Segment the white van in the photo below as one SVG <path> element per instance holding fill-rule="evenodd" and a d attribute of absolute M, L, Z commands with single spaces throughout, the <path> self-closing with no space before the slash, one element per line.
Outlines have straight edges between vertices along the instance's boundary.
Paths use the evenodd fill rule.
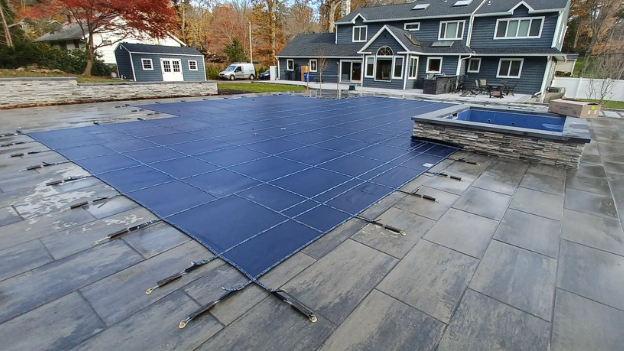
<path fill-rule="evenodd" d="M 240 79 L 248 79 L 252 80 L 255 79 L 256 75 L 255 69 L 253 63 L 232 63 L 226 70 L 219 73 L 219 77 L 222 79 L 227 79 L 231 80 Z"/>

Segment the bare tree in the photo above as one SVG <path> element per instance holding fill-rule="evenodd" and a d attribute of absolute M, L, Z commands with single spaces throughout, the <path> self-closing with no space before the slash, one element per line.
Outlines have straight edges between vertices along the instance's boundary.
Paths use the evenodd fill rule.
<path fill-rule="evenodd" d="M 323 73 L 329 66 L 329 62 L 326 56 L 326 51 L 322 48 L 318 50 L 317 51 L 317 70 L 319 73 L 319 79 L 320 89 L 322 93 L 322 80 Z"/>
<path fill-rule="evenodd" d="M 624 54 L 621 53 L 617 54 L 603 54 L 595 56 L 593 62 L 591 79 L 589 79 L 588 92 L 589 99 L 596 100 L 601 104 L 608 100 L 612 93 L 613 88 L 617 80 L 622 78 L 624 71 Z"/>
<path fill-rule="evenodd" d="M 6 20 L 4 12 L 5 12 L 4 6 L 4 2 L 0 2 L 0 18 L 2 22 L 2 28 L 4 32 L 5 36 L 5 41 L 7 46 L 12 47 L 13 45 L 11 35 L 9 29 L 9 27 Z M 8 7 L 8 2 L 7 5 Z"/>
<path fill-rule="evenodd" d="M 608 26 L 608 20 L 614 16 L 616 16 L 622 5 L 622 0 L 587 0 L 584 2 L 587 9 L 588 16 L 586 21 L 591 31 L 591 39 L 587 50 L 585 56 L 582 67 L 578 75 L 582 78 L 585 73 L 589 64 L 589 59 L 594 52 L 594 49 L 599 42 L 604 31 Z"/>

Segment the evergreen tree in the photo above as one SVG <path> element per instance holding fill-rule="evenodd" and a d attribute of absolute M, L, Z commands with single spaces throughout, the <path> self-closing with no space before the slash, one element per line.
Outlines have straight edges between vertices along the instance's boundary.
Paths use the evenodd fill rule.
<path fill-rule="evenodd" d="M 250 61 L 246 55 L 245 50 L 241 42 L 236 38 L 234 38 L 231 44 L 227 45 L 224 49 L 225 54 L 227 55 L 230 62 L 245 62 Z"/>

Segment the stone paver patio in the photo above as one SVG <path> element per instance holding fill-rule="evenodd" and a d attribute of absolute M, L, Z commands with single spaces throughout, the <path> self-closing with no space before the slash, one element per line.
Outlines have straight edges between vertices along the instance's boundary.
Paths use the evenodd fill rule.
<path fill-rule="evenodd" d="M 45 150 L 41 144 L 29 143 L 0 148 L 0 338 L 3 350 L 469 350 L 621 350 L 624 344 L 624 238 L 621 222 L 624 218 L 624 119 L 598 118 L 591 121 L 592 144 L 587 145 L 578 171 L 515 162 L 460 151 L 432 169 L 461 177 L 461 181 L 425 174 L 404 186 L 403 190 L 434 196 L 437 202 L 395 192 L 367 210 L 363 215 L 406 230 L 407 236 L 397 235 L 353 218 L 275 268 L 260 280 L 272 286 L 281 286 L 315 311 L 320 321 L 312 323 L 260 289 L 252 285 L 180 330 L 179 320 L 224 293 L 221 287 L 231 287 L 246 281 L 246 277 L 219 259 L 146 296 L 145 291 L 160 279 L 210 255 L 204 247 L 167 224 L 160 223 L 94 247 L 92 242 L 124 227 L 156 218 L 153 214 L 124 197 L 69 211 L 69 204 L 117 192 L 93 177 L 54 186 L 45 186 L 48 181 L 88 174 L 73 164 L 64 164 L 26 171 L 26 167 L 43 161 L 56 162 L 64 159 L 51 151 L 10 159 L 13 153 Z M 20 128 L 29 131 L 88 125 L 95 120 L 104 123 L 166 117 L 134 106 L 143 103 L 136 101 L 127 106 L 119 102 L 7 110 L 0 111 L 0 134 Z M 25 135 L 0 138 L 1 144 L 31 140 Z"/>

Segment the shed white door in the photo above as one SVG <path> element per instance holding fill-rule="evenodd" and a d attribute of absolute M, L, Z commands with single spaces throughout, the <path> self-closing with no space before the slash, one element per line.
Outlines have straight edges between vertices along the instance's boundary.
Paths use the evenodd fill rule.
<path fill-rule="evenodd" d="M 163 78 L 163 81 L 184 81 L 183 76 L 182 69 L 181 60 L 177 59 L 161 59 L 161 66 Z"/>

